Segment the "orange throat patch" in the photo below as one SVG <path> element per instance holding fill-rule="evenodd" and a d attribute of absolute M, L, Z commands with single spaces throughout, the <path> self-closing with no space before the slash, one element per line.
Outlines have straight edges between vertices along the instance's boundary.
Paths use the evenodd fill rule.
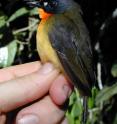
<path fill-rule="evenodd" d="M 44 10 L 40 8 L 39 11 L 39 15 L 41 19 L 46 19 L 51 16 L 53 15 L 50 13 L 45 12 Z"/>

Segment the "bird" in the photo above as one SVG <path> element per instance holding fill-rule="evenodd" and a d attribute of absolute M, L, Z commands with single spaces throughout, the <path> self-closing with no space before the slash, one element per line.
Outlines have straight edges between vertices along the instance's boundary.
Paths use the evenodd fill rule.
<path fill-rule="evenodd" d="M 65 75 L 68 80 L 77 88 L 82 96 L 91 96 L 91 90 L 92 86 L 96 80 L 95 73 L 93 58 L 93 54 L 91 44 L 89 33 L 87 28 L 82 18 L 82 13 L 83 13 L 79 5 L 73 0 L 27 0 L 29 5 L 33 6 L 34 7 L 38 7 L 39 17 L 40 15 L 41 20 L 38 27 L 37 32 L 36 38 L 37 40 L 37 49 L 39 53 L 42 63 L 50 62 Z"/>

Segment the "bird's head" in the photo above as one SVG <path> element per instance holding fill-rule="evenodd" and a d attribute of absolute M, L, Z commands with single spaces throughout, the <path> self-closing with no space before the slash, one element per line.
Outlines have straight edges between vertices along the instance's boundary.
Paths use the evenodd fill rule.
<path fill-rule="evenodd" d="M 26 0 L 29 5 L 35 7 L 42 8 L 40 9 L 44 10 L 44 12 L 52 14 L 56 14 L 63 13 L 64 12 L 72 6 L 72 4 L 73 0 Z"/>

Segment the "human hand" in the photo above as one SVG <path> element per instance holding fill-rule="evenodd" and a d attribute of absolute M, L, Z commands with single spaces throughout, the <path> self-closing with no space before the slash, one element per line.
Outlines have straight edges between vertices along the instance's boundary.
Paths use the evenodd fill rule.
<path fill-rule="evenodd" d="M 60 121 L 64 119 L 64 112 L 59 106 L 63 105 L 66 100 L 69 96 L 71 92 L 71 87 L 70 85 L 63 76 L 59 74 L 59 71 L 54 68 L 51 64 L 47 63 L 43 65 L 42 65 L 38 62 L 33 62 L 31 63 L 25 64 L 11 67 L 3 69 L 0 70 L 0 124 L 5 124 L 6 119 L 5 114 L 8 112 L 27 104 L 32 102 L 36 100 L 36 102 L 20 110 L 16 116 L 15 122 L 11 123 L 20 124 L 67 124 L 67 122 L 65 121 Z"/>

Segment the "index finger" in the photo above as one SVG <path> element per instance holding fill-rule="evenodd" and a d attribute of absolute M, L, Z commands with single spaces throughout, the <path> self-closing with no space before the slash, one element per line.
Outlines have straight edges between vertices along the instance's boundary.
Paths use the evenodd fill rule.
<path fill-rule="evenodd" d="M 41 68 L 41 63 L 38 61 L 34 61 L 36 62 L 25 63 L 27 64 L 18 65 L 14 66 L 1 69 L 0 70 L 0 83 L 6 81 L 13 79 L 17 77 L 21 77 L 22 76 L 27 75 L 36 71 L 39 70 L 40 66 Z"/>

